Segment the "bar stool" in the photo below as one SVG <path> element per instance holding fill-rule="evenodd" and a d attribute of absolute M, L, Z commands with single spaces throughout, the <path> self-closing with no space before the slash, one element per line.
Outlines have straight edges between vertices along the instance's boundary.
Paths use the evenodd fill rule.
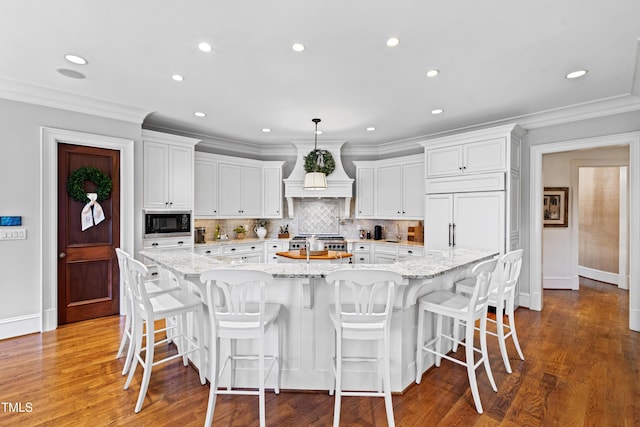
<path fill-rule="evenodd" d="M 522 351 L 520 347 L 515 325 L 514 311 L 515 301 L 515 291 L 521 269 L 523 249 L 519 249 L 507 253 L 500 257 L 500 262 L 501 270 L 498 276 L 498 285 L 493 288 L 489 296 L 489 305 L 496 308 L 496 321 L 489 317 L 487 320 L 496 325 L 496 332 L 487 330 L 486 333 L 497 337 L 503 361 L 507 372 L 512 374 L 512 371 L 506 347 L 506 339 L 511 337 L 518 354 L 521 360 L 525 360 Z M 473 294 L 474 284 L 472 279 L 467 278 L 455 283 L 456 292 L 467 294 Z M 503 313 L 507 316 L 507 322 L 505 325 Z"/>
<path fill-rule="evenodd" d="M 403 280 L 401 275 L 393 271 L 373 269 L 344 269 L 331 272 L 326 276 L 326 282 L 334 284 L 335 305 L 330 306 L 330 316 L 335 332 L 335 357 L 332 364 L 334 375 L 335 395 L 334 414 L 334 426 L 340 426 L 341 396 L 357 396 L 384 397 L 388 426 L 395 426 L 392 401 L 390 377 L 390 323 L 396 288 Z M 343 391 L 342 376 L 343 362 L 373 362 L 377 364 L 378 380 L 378 391 Z M 343 340 L 368 340 L 377 342 L 377 356 L 343 356 Z M 333 394 L 333 387 L 329 392 Z"/>
<path fill-rule="evenodd" d="M 419 299 L 419 307 L 416 362 L 416 384 L 420 383 L 423 372 L 423 367 L 424 350 L 435 355 L 435 364 L 438 368 L 443 358 L 466 367 L 471 390 L 478 414 L 483 412 L 477 385 L 476 370 L 479 365 L 483 364 L 493 390 L 497 392 L 497 388 L 490 367 L 486 343 L 486 332 L 487 312 L 491 278 L 497 263 L 497 258 L 478 263 L 472 270 L 476 283 L 471 298 L 451 291 L 443 290 L 430 293 Z M 464 321 L 465 329 L 465 342 L 459 341 L 455 336 L 448 336 L 443 333 L 443 316 L 456 320 Z M 458 360 L 444 353 L 442 349 L 442 338 L 449 339 L 452 343 L 465 346 L 465 361 Z M 436 333 L 434 338 L 424 343 L 424 312 L 430 312 L 436 315 Z M 475 321 L 480 319 L 480 349 L 474 347 Z M 480 358 L 475 361 L 475 353 L 480 353 Z"/>
<path fill-rule="evenodd" d="M 126 375 L 133 359 L 134 349 L 134 343 L 132 321 L 134 314 L 132 309 L 133 305 L 133 294 L 130 288 L 131 284 L 130 275 L 127 262 L 130 257 L 128 253 L 120 248 L 116 248 L 115 251 L 117 256 L 119 268 L 120 288 L 124 294 L 125 329 L 121 339 L 118 351 L 116 355 L 116 359 L 122 357 L 126 346 L 127 350 L 124 367 L 121 375 Z M 149 296 L 157 295 L 163 293 L 170 292 L 179 288 L 177 283 L 172 281 L 156 279 L 145 280 L 145 287 Z"/>
<path fill-rule="evenodd" d="M 143 374 L 138 398 L 135 408 L 136 414 L 141 410 L 148 387 L 153 366 L 179 358 L 183 359 L 184 366 L 188 366 L 188 354 L 199 351 L 201 366 L 204 362 L 203 329 L 203 305 L 200 299 L 185 290 L 181 290 L 149 296 L 146 290 L 145 282 L 148 272 L 147 266 L 134 259 L 130 258 L 126 262 L 129 268 L 131 283 L 130 289 L 133 296 L 133 337 L 135 344 L 133 362 L 123 389 L 128 390 L 138 363 L 143 366 Z M 177 341 L 178 353 L 159 360 L 154 360 L 155 346 L 169 342 L 169 338 L 155 340 L 155 321 L 177 316 L 181 318 L 182 325 L 187 325 L 187 316 L 190 312 L 194 318 L 198 334 L 196 338 L 197 342 L 181 330 L 172 335 L 172 340 Z M 206 382 L 204 365 L 199 371 L 200 380 L 203 386 Z M 142 347 L 143 336 L 145 340 L 145 347 Z M 144 350 L 145 358 L 141 357 Z"/>
<path fill-rule="evenodd" d="M 275 366 L 276 374 L 274 389 L 277 395 L 280 391 L 280 362 L 281 328 L 279 320 L 280 304 L 266 302 L 266 285 L 273 283 L 273 276 L 263 271 L 240 269 L 215 269 L 201 273 L 201 280 L 206 286 L 206 299 L 208 308 L 211 334 L 209 344 L 209 369 L 210 389 L 205 426 L 210 426 L 213 420 L 217 394 L 259 395 L 259 412 L 260 426 L 266 426 L 265 401 L 265 381 Z M 256 390 L 244 390 L 234 389 L 236 360 L 252 360 L 258 362 L 258 386 Z M 237 354 L 236 341 L 248 339 L 257 340 L 257 354 Z M 218 370 L 220 339 L 230 339 L 230 355 L 225 359 L 222 369 Z M 274 354 L 265 356 L 266 332 L 275 327 L 275 339 Z M 218 383 L 227 365 L 230 369 L 229 383 L 226 389 L 218 389 Z M 271 360 L 269 366 L 265 368 L 265 360 Z"/>

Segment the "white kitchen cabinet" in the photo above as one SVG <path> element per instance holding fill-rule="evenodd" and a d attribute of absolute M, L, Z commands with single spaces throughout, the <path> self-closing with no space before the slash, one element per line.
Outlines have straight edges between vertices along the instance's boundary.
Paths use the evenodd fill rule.
<path fill-rule="evenodd" d="M 282 170 L 284 162 L 264 162 L 263 169 L 263 212 L 261 217 L 266 218 L 283 218 L 283 192 Z"/>
<path fill-rule="evenodd" d="M 278 263 L 278 257 L 275 253 L 285 251 L 285 244 L 288 249 L 288 243 L 281 241 L 265 241 L 265 262 L 268 264 L 273 264 Z"/>
<path fill-rule="evenodd" d="M 357 169 L 356 192 L 356 218 L 366 218 L 420 220 L 424 219 L 424 197 L 425 192 L 424 179 L 424 159 L 422 155 L 416 155 L 375 161 L 362 161 L 354 162 Z M 373 194 L 373 201 L 370 199 Z"/>
<path fill-rule="evenodd" d="M 371 263 L 371 250 L 372 244 L 365 242 L 353 242 L 351 252 L 353 255 L 353 262 L 356 264 L 367 264 Z"/>
<path fill-rule="evenodd" d="M 421 143 L 425 150 L 426 178 L 425 223 L 425 249 L 443 250 L 448 248 L 455 243 L 456 247 L 504 252 L 520 248 L 520 209 L 521 201 L 520 190 L 521 142 L 526 132 L 516 124 L 501 126 L 432 139 Z"/>
<path fill-rule="evenodd" d="M 218 216 L 218 163 L 209 159 L 196 151 L 194 166 L 195 170 L 194 197 L 194 214 L 196 218 L 210 218 Z"/>
<path fill-rule="evenodd" d="M 426 158 L 426 173 L 427 177 L 435 177 L 462 174 L 492 172 L 505 170 L 507 163 L 507 139 L 502 137 L 481 141 L 450 145 L 440 147 L 428 148 L 425 150 Z"/>
<path fill-rule="evenodd" d="M 378 264 L 388 264 L 396 262 L 398 257 L 397 245 L 391 244 L 373 244 L 373 263 Z"/>
<path fill-rule="evenodd" d="M 375 206 L 374 202 L 375 198 L 375 168 L 371 167 L 363 167 L 357 168 L 356 185 L 356 218 L 375 218 Z"/>
<path fill-rule="evenodd" d="M 145 209 L 191 210 L 193 206 L 194 182 L 194 167 L 193 163 L 194 153 L 194 147 L 198 140 L 150 131 L 143 131 L 143 204 Z"/>
<path fill-rule="evenodd" d="M 261 216 L 262 212 L 262 189 L 261 168 L 254 166 L 244 166 L 233 164 L 220 163 L 218 167 L 219 173 L 219 210 L 220 216 L 227 217 L 251 217 L 255 218 Z"/>
<path fill-rule="evenodd" d="M 427 216 L 427 222 L 425 228 L 425 245 L 431 250 L 445 250 L 459 247 L 461 248 L 503 252 L 505 247 L 505 191 L 487 191 L 479 192 L 444 194 L 434 194 L 426 196 Z"/>
<path fill-rule="evenodd" d="M 251 243 L 239 243 L 226 245 L 222 245 L 222 254 L 223 256 L 238 260 L 242 262 L 251 263 L 261 263 L 263 258 L 264 246 L 264 242 L 253 242 Z"/>
<path fill-rule="evenodd" d="M 199 152 L 195 152 L 195 196 L 194 211 L 197 218 L 282 218 L 283 214 L 282 179 L 282 170 L 285 162 L 277 161 L 263 161 Z"/>

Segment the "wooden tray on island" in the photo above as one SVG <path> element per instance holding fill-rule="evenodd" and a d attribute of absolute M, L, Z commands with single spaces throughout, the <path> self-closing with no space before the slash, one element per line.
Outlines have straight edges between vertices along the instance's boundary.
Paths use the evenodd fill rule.
<path fill-rule="evenodd" d="M 328 255 L 328 253 L 329 251 L 325 249 L 326 250 L 319 250 L 313 251 L 315 250 L 309 251 L 309 255 L 312 256 L 317 256 Z M 299 250 L 300 254 L 306 256 L 306 248 L 302 248 Z"/>

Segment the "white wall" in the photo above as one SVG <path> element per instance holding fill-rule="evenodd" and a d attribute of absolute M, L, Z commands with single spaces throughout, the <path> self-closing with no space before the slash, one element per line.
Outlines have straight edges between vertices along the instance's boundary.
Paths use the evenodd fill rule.
<path fill-rule="evenodd" d="M 40 330 L 42 275 L 40 212 L 41 208 L 40 131 L 42 126 L 124 138 L 140 141 L 140 125 L 132 123 L 24 103 L 0 99 L 0 115 L 2 122 L 0 128 L 0 147 L 2 151 L 0 173 L 0 215 L 19 215 L 23 217 L 23 227 L 27 229 L 27 239 L 16 241 L 0 241 L 0 339 L 7 337 Z"/>
<path fill-rule="evenodd" d="M 577 189 L 572 187 L 571 177 L 572 173 L 572 160 L 597 161 L 607 159 L 629 159 L 629 147 L 612 147 L 599 149 L 572 151 L 543 155 L 543 183 L 545 187 L 569 187 L 569 226 L 565 228 L 543 228 L 543 280 L 545 288 L 578 289 L 577 265 L 575 261 L 575 256 L 573 252 L 572 243 L 577 236 L 578 226 L 573 219 L 572 209 L 574 208 L 573 198 L 577 193 Z"/>

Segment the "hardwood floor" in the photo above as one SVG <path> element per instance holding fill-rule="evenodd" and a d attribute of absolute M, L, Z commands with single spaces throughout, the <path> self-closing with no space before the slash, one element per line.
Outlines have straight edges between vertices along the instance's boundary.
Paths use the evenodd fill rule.
<path fill-rule="evenodd" d="M 640 333 L 628 330 L 628 293 L 610 285 L 584 280 L 579 291 L 545 291 L 543 312 L 517 309 L 518 331 L 526 361 L 520 361 L 512 344 L 508 345 L 514 374 L 506 374 L 495 338 L 489 337 L 491 363 L 499 392 L 493 393 L 482 369 L 478 369 L 479 386 L 485 413 L 481 416 L 475 411 L 464 368 L 446 361 L 425 373 L 420 386 L 413 384 L 403 394 L 393 396 L 396 423 L 400 426 L 625 426 L 640 425 Z M 124 321 L 117 316 L 62 326 L 54 331 L 0 341 L 0 425 L 27 426 L 47 425 L 64 426 L 201 426 L 204 421 L 209 388 L 200 384 L 195 370 L 177 361 L 154 369 L 144 407 L 138 415 L 133 412 L 141 378 L 140 369 L 129 391 L 122 390 L 125 379 L 120 373 L 124 361 L 114 359 Z M 304 393 L 284 392 L 277 396 L 269 391 L 267 395 L 267 424 L 273 426 L 327 426 L 332 424 L 334 398 L 325 393 Z M 257 425 L 257 398 L 252 396 L 220 396 L 217 403 L 214 425 L 239 426 Z M 345 397 L 342 406 L 342 424 L 352 426 L 386 426 L 383 399 Z"/>

